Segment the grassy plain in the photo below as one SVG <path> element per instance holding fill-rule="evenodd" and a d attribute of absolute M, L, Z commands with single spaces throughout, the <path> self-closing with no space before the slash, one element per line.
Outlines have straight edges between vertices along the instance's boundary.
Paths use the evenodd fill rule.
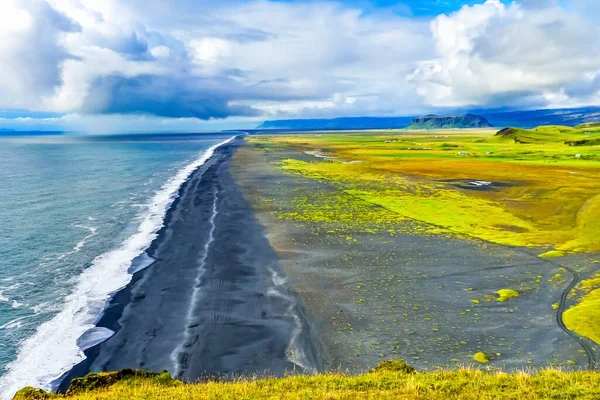
<path fill-rule="evenodd" d="M 401 217 L 423 221 L 444 231 L 470 236 L 505 245 L 537 247 L 542 249 L 580 252 L 600 250 L 600 235 L 596 234 L 595 223 L 600 217 L 600 146 L 568 146 L 561 142 L 542 141 L 528 144 L 516 143 L 513 137 L 494 136 L 495 131 L 461 131 L 415 132 L 385 135 L 330 134 L 251 138 L 265 145 L 283 145 L 293 147 L 317 156 L 311 161 L 293 159 L 283 160 L 282 168 L 314 178 L 335 181 L 343 191 L 369 203 L 376 204 L 396 212 Z M 299 210 L 296 218 L 320 218 L 308 210 Z"/>
<path fill-rule="evenodd" d="M 319 222 L 340 222 L 357 231 L 389 230 L 393 234 L 400 220 L 410 220 L 424 223 L 413 225 L 416 234 L 442 234 L 466 238 L 471 237 L 503 245 L 533 248 L 542 258 L 557 258 L 576 253 L 592 253 L 600 251 L 600 126 L 592 124 L 573 128 L 550 126 L 531 130 L 509 129 L 499 132 L 488 130 L 399 131 L 385 133 L 332 133 L 252 137 L 248 139 L 264 151 L 286 149 L 304 153 L 305 157 L 292 157 L 281 160 L 279 166 L 283 170 L 309 178 L 327 182 L 339 189 L 338 196 L 329 195 L 317 202 L 299 196 L 291 210 L 277 214 L 280 219 Z M 577 287 L 581 302 L 566 312 L 564 322 L 572 330 L 600 344 L 600 284 L 584 287 L 586 280 Z"/>
<path fill-rule="evenodd" d="M 555 370 L 548 370 L 529 375 L 524 373 L 508 374 L 465 369 L 451 372 L 410 373 L 395 367 L 398 363 L 387 363 L 370 373 L 358 376 L 331 374 L 312 376 L 296 376 L 280 379 L 267 379 L 257 380 L 243 379 L 233 382 L 210 382 L 194 384 L 184 384 L 170 378 L 167 373 L 153 377 L 145 373 L 134 374 L 116 379 L 117 373 L 108 373 L 84 378 L 86 385 L 76 385 L 65 395 L 52 394 L 29 388 L 20 391 L 14 400 L 67 399 L 95 400 L 106 399 L 301 399 L 426 399 L 538 399 L 542 398 L 565 399 L 596 399 L 600 397 L 600 374 L 592 372 L 565 373 Z"/>
<path fill-rule="evenodd" d="M 476 364 L 473 355 L 482 351 L 489 355 L 489 364 L 476 366 L 498 368 L 508 372 L 520 368 L 542 368 L 552 366 L 573 370 L 583 369 L 588 362 L 577 343 L 559 328 L 553 303 L 558 302 L 570 275 L 549 282 L 552 276 L 561 272 L 552 260 L 537 258 L 536 249 L 513 248 L 486 242 L 478 239 L 468 240 L 447 234 L 427 234 L 433 227 L 412 220 L 343 192 L 334 181 L 314 179 L 282 169 L 282 160 L 319 161 L 316 157 L 280 145 L 269 149 L 256 144 L 247 144 L 236 153 L 232 172 L 267 232 L 269 240 L 276 251 L 293 291 L 297 293 L 314 328 L 323 371 L 347 371 L 354 374 L 363 373 L 385 359 L 403 358 L 422 371 L 458 368 L 462 365 Z M 502 289 L 515 290 L 520 295 L 500 302 Z"/>

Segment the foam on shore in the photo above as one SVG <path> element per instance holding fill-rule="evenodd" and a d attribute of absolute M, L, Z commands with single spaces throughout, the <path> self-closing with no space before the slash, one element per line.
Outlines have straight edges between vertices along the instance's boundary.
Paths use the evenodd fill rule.
<path fill-rule="evenodd" d="M 166 213 L 176 198 L 180 188 L 194 171 L 209 159 L 217 148 L 231 141 L 232 137 L 208 149 L 195 160 L 183 168 L 157 191 L 140 217 L 141 221 L 137 231 L 122 243 L 120 247 L 96 257 L 91 266 L 78 277 L 72 293 L 65 298 L 62 310 L 50 320 L 41 325 L 33 335 L 22 343 L 17 358 L 7 366 L 7 373 L 0 378 L 0 398 L 9 399 L 20 389 L 25 386 L 31 386 L 53 391 L 58 386 L 60 377 L 85 358 L 80 339 L 86 332 L 93 330 L 111 296 L 128 284 L 135 269 L 131 269 L 133 260 L 142 255 L 151 244 L 164 224 Z M 94 332 L 92 343 L 98 341 L 98 332 Z M 90 340 L 83 340 L 87 343 L 84 347 L 89 345 Z M 104 337 L 111 336 L 104 332 Z"/>

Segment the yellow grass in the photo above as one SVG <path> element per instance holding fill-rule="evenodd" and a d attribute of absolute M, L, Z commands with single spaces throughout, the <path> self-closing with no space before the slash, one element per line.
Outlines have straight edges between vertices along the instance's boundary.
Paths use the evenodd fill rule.
<path fill-rule="evenodd" d="M 173 380 L 166 374 L 155 377 L 140 377 L 132 376 L 104 384 L 91 384 L 89 388 L 81 387 L 65 396 L 48 394 L 31 388 L 25 389 L 16 395 L 15 400 L 27 400 L 48 398 L 55 399 L 109 400 L 158 399 L 287 399 L 291 400 L 310 399 L 329 399 L 333 400 L 350 399 L 478 399 L 539 399 L 543 398 L 566 399 L 600 399 L 600 374 L 592 372 L 580 372 L 564 373 L 552 369 L 529 375 L 524 373 L 506 374 L 465 369 L 452 372 L 409 373 L 388 368 L 357 376 L 348 376 L 337 374 L 320 375 L 311 377 L 299 376 L 280 379 L 242 380 L 230 383 L 211 382 L 187 385 Z"/>
<path fill-rule="evenodd" d="M 537 247 L 566 252 L 600 251 L 600 235 L 596 234 L 596 223 L 600 218 L 600 145 L 574 149 L 561 143 L 518 144 L 494 139 L 490 131 L 461 131 L 412 134 L 372 135 L 343 134 L 291 136 L 255 137 L 250 140 L 266 149 L 286 147 L 310 154 L 317 154 L 335 158 L 293 159 L 282 160 L 281 168 L 315 179 L 323 179 L 338 187 L 341 191 L 367 203 L 381 206 L 401 216 L 431 224 L 442 231 L 471 236 L 505 245 Z M 494 182 L 500 184 L 492 190 L 472 190 L 466 183 L 474 180 Z"/>

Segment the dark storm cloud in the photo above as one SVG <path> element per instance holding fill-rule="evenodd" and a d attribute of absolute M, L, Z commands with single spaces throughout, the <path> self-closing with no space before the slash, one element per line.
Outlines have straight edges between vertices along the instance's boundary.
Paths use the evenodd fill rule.
<path fill-rule="evenodd" d="M 97 79 L 89 92 L 88 100 L 81 108 L 87 113 L 116 114 L 137 114 L 144 113 L 173 118 L 196 118 L 206 120 L 214 118 L 226 118 L 232 116 L 252 116 L 257 115 L 257 111 L 247 106 L 233 106 L 229 104 L 229 98 L 222 95 L 219 91 L 214 89 L 215 83 L 206 81 L 206 85 L 214 88 L 203 88 L 203 81 L 192 82 L 185 80 L 179 80 L 166 77 L 144 76 L 130 78 L 114 75 Z M 222 85 L 229 84 L 223 80 Z"/>

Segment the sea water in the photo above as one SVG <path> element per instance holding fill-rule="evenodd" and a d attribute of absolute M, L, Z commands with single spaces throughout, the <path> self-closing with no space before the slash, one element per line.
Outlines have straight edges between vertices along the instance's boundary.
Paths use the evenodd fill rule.
<path fill-rule="evenodd" d="M 162 226 L 165 214 L 187 177 L 212 154 L 215 147 L 228 138 L 220 135 L 145 135 L 85 138 L 62 135 L 49 137 L 0 138 L 0 398 L 10 398 L 16 390 L 26 385 L 52 389 L 61 375 L 84 358 L 82 347 L 102 340 L 110 335 L 111 331 L 92 329 L 111 295 L 127 284 L 131 277 L 133 259 L 142 255 Z"/>

